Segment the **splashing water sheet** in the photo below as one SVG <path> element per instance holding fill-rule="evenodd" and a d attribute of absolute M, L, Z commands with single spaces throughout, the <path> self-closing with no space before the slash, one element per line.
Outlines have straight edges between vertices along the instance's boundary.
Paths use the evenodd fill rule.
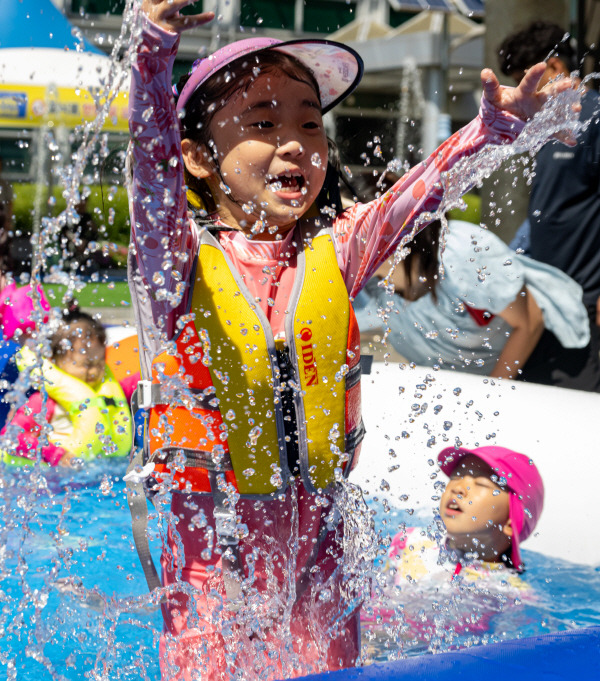
<path fill-rule="evenodd" d="M 182 592 L 193 602 L 199 595 L 180 578 L 175 585 L 149 595 L 133 543 L 123 475 L 126 464 L 113 460 L 77 464 L 69 470 L 42 468 L 41 449 L 46 439 L 47 423 L 40 418 L 42 432 L 35 462 L 21 469 L 0 468 L 0 667 L 9 679 L 159 679 L 159 642 L 162 630 L 161 597 Z M 361 659 L 366 663 L 522 635 L 600 622 L 600 612 L 580 607 L 591 594 L 600 602 L 599 573 L 584 566 L 569 566 L 534 553 L 530 557 L 530 580 L 537 595 L 528 601 L 501 584 L 495 593 L 469 590 L 395 588 L 382 568 L 391 537 L 401 526 L 418 524 L 434 538 L 439 534 L 438 522 L 413 511 L 403 498 L 402 479 L 393 488 L 383 479 L 368 493 L 366 505 L 359 487 L 340 479 L 332 495 L 316 495 L 312 503 L 340 533 L 345 559 L 311 592 L 320 603 L 331 603 L 329 621 L 314 623 L 325 654 L 328 639 L 337 632 L 346 615 L 366 601 Z M 220 594 L 211 594 L 212 622 L 224 638 L 232 679 L 266 679 L 296 675 L 303 665 L 293 647 L 293 601 L 307 580 L 317 583 L 319 576 L 311 573 L 297 580 L 294 558 L 305 539 L 297 521 L 297 492 L 292 491 L 282 510 L 289 515 L 290 535 L 270 554 L 266 574 L 268 589 L 253 590 L 253 566 L 265 556 L 246 556 L 246 606 L 232 614 Z M 109 152 L 101 130 L 113 98 L 128 77 L 140 30 L 133 0 L 128 0 L 121 34 L 116 41 L 104 92 L 97 95 L 98 117 L 75 132 L 80 146 L 56 174 L 68 206 L 59 217 L 39 219 L 34 245 L 32 284 L 40 283 L 45 255 L 65 224 L 78 222 L 76 208 L 91 158 L 99 165 Z M 503 161 L 523 152 L 534 153 L 553 133 L 567 129 L 577 134 L 579 124 L 571 110 L 575 94 L 569 91 L 554 98 L 526 127 L 515 143 L 486 149 L 460 163 L 443 177 L 444 199 L 438 210 L 419 219 L 421 226 L 461 203 L 461 195 L 497 169 Z M 177 519 L 172 516 L 169 483 L 164 481 L 156 496 L 156 511 L 150 514 L 149 534 L 152 553 L 158 558 L 167 533 L 178 535 Z M 191 509 L 189 531 L 198 533 L 206 559 L 220 551 L 202 507 Z M 16 409 L 23 404 L 29 387 L 44 388 L 34 368 L 23 373 L 7 397 Z M 374 452 L 367 446 L 362 456 L 376 456 L 392 469 L 397 457 L 426 455 L 408 451 L 401 440 L 393 450 Z M 38 326 L 37 369 L 49 343 L 39 300 L 35 299 Z M 243 507 L 233 496 L 230 500 L 237 513 L 236 532 L 245 534 Z M 64 301 L 84 284 L 71 272 Z M 571 596 L 557 613 L 555 594 L 569 591 Z M 9 430 L 4 446 L 9 448 L 17 435 Z M 260 440 L 260 431 L 254 430 L 250 447 Z M 408 236 L 398 248 L 397 261 L 409 240 Z M 415 412 L 399 415 L 399 420 L 415 418 Z M 177 564 L 178 578 L 186 566 Z M 549 569 L 559 578 L 547 579 Z M 274 577 L 281 570 L 284 580 Z"/>

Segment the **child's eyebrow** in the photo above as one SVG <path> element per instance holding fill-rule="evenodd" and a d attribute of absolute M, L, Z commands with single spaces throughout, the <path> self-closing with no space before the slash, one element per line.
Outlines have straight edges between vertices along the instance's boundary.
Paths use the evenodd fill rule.
<path fill-rule="evenodd" d="M 242 116 L 257 110 L 270 109 L 274 109 L 278 104 L 277 100 L 270 99 L 268 100 L 262 100 L 249 105 L 242 113 Z M 321 110 L 321 104 L 316 100 L 308 99 L 304 99 L 299 102 L 299 107 L 315 109 L 319 111 Z"/>

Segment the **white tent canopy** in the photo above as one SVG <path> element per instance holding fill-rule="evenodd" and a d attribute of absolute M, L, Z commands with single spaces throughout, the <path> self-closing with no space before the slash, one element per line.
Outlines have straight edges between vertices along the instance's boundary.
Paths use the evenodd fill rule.
<path fill-rule="evenodd" d="M 74 88 L 79 87 L 87 89 L 102 87 L 106 81 L 110 65 L 110 59 L 106 56 L 90 52 L 82 52 L 68 51 L 51 48 L 8 48 L 0 50 L 0 84 L 10 84 L 19 83 L 35 86 L 46 86 L 50 84 L 60 87 Z"/>

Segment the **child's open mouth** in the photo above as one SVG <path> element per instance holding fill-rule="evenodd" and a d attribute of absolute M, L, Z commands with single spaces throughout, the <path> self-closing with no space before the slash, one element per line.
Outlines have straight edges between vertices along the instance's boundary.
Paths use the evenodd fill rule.
<path fill-rule="evenodd" d="M 446 514 L 450 515 L 455 516 L 462 513 L 462 511 L 458 504 L 454 501 L 452 501 L 447 504 L 445 511 L 446 509 Z"/>
<path fill-rule="evenodd" d="M 276 193 L 287 193 L 291 194 L 302 193 L 302 190 L 305 184 L 305 180 L 301 173 L 284 173 L 269 179 L 268 182 L 269 186 L 272 191 Z"/>

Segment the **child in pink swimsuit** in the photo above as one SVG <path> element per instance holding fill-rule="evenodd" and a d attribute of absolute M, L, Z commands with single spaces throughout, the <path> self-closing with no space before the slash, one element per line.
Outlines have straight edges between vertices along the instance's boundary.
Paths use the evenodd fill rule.
<path fill-rule="evenodd" d="M 492 72 L 485 72 L 481 114 L 379 199 L 341 212 L 337 177 L 330 162 L 322 115 L 355 89 L 362 73 L 361 57 L 343 45 L 319 40 L 280 41 L 259 37 L 235 43 L 198 62 L 172 95 L 171 76 L 180 33 L 210 20 L 213 15 L 179 16 L 188 0 L 147 0 L 130 96 L 132 253 L 129 264 L 144 380 L 138 389 L 138 404 L 148 410 L 144 458 L 135 458 L 128 477 L 136 541 L 150 587 L 164 586 L 161 666 L 164 679 L 225 679 L 242 672 L 262 678 L 284 678 L 352 666 L 359 658 L 359 610 L 364 591 L 354 577 L 369 549 L 355 530 L 356 514 L 369 518 L 355 489 L 344 480 L 357 459 L 363 432 L 360 416 L 359 341 L 350 302 L 424 211 L 435 211 L 442 198 L 440 173 L 485 145 L 511 142 L 548 95 L 535 92 L 542 66 L 532 69 L 519 89 L 501 88 Z M 155 502 L 167 529 L 162 558 L 162 580 L 157 577 L 135 519 L 145 516 L 145 500 L 136 507 L 144 483 L 156 493 Z"/>

